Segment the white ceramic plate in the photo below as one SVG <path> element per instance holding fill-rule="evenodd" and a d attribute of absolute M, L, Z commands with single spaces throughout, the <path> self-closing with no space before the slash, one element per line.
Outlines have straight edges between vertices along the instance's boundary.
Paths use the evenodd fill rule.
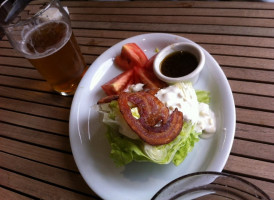
<path fill-rule="evenodd" d="M 124 167 L 117 167 L 109 157 L 110 149 L 108 142 L 105 135 L 105 128 L 101 121 L 101 117 L 95 110 L 93 106 L 99 99 L 105 95 L 100 86 L 121 72 L 113 63 L 113 59 L 120 53 L 122 45 L 131 42 L 137 43 L 144 51 L 149 58 L 155 54 L 155 48 L 161 49 L 168 45 L 177 42 L 186 42 L 193 43 L 189 40 L 175 35 L 157 33 L 136 36 L 125 40 L 115 45 L 102 54 L 89 68 L 79 85 L 73 100 L 71 109 L 69 129 L 71 146 L 74 158 L 81 174 L 91 189 L 104 199 L 119 200 L 144 200 L 149 199 L 162 187 L 172 180 L 186 174 L 201 171 L 222 171 L 227 160 L 233 143 L 235 128 L 235 106 L 231 90 L 227 80 L 223 72 L 218 64 L 209 53 L 204 50 L 206 59 L 205 66 L 201 74 L 199 81 L 194 85 L 195 89 L 209 90 L 211 93 L 211 107 L 215 113 L 217 118 L 217 131 L 213 138 L 207 139 L 201 139 L 195 146 L 193 150 L 187 157 L 182 164 L 176 167 L 172 164 L 166 165 L 159 165 L 152 163 L 141 163 L 133 162 Z"/>

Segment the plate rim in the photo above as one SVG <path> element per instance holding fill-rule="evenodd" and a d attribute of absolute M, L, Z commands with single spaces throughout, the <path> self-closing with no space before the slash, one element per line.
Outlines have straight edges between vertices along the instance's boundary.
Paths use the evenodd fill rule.
<path fill-rule="evenodd" d="M 209 56 L 214 63 L 218 68 L 222 76 L 222 79 L 225 79 L 225 86 L 228 90 L 230 94 L 226 94 L 230 97 L 230 99 L 229 103 L 233 105 L 232 107 L 233 109 L 231 112 L 232 115 L 231 120 L 233 122 L 231 127 L 232 133 L 231 139 L 228 144 L 228 148 L 226 148 L 225 160 L 220 166 L 215 168 L 217 172 L 221 172 L 223 169 L 227 161 L 231 151 L 234 140 L 236 127 L 236 112 L 234 99 L 233 95 L 232 90 L 226 76 L 218 63 L 213 57 L 213 56 L 206 51 L 203 47 L 187 38 L 183 37 L 179 35 L 166 33 L 146 33 L 144 34 L 137 35 L 124 39 L 110 47 L 96 58 L 94 62 L 90 65 L 85 75 L 82 79 L 77 89 L 73 98 L 70 110 L 69 123 L 69 136 L 72 153 L 77 167 L 81 175 L 85 181 L 92 191 L 96 193 L 96 194 L 101 197 L 105 197 L 100 192 L 96 191 L 92 185 L 90 185 L 84 174 L 84 171 L 82 171 L 82 168 L 78 162 L 76 157 L 74 147 L 73 149 L 72 132 L 72 127 L 71 123 L 73 117 L 73 113 L 72 112 L 78 102 L 76 100 L 81 94 L 81 89 L 80 91 L 79 87 L 85 78 L 86 80 L 87 76 L 86 75 L 89 70 L 94 71 L 99 70 L 100 66 L 97 67 L 92 65 L 96 65 L 105 54 L 112 51 L 112 49 L 121 46 L 129 41 L 134 40 L 135 38 L 151 36 L 152 35 L 156 37 L 156 36 L 160 36 L 177 37 L 186 41 L 197 44 L 199 47 L 203 49 L 206 56 L 207 57 Z"/>

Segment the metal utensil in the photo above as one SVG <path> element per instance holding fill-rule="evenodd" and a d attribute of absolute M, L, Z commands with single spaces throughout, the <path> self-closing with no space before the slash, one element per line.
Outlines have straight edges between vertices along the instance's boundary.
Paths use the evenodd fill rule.
<path fill-rule="evenodd" d="M 10 22 L 26 7 L 31 0 L 15 0 L 15 2 L 13 4 L 12 8 L 5 19 L 4 22 L 8 24 Z"/>
<path fill-rule="evenodd" d="M 4 32 L 2 28 L 1 29 L 1 25 L 6 25 L 12 22 L 23 9 L 28 5 L 31 0 L 6 0 L 2 2 L 0 6 L 0 38 L 1 40 L 4 35 Z"/>

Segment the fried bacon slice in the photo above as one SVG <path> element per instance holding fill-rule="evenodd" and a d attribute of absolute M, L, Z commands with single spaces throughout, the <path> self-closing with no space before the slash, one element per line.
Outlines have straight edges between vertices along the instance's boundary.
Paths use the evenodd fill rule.
<path fill-rule="evenodd" d="M 169 111 L 167 107 L 155 96 L 148 92 L 140 91 L 142 92 L 128 93 L 124 92 L 119 95 L 118 102 L 120 110 L 125 120 L 132 130 L 144 141 L 151 145 L 160 145 L 169 143 L 177 137 L 181 130 L 183 125 L 183 114 L 177 109 L 174 110 L 170 116 Z M 132 107 L 137 107 L 140 115 L 140 119 L 137 119 L 132 115 L 131 110 Z"/>
<path fill-rule="evenodd" d="M 98 104 L 109 103 L 114 100 L 117 100 L 119 97 L 119 95 L 109 95 L 111 96 L 107 96 L 100 99 L 97 103 Z"/>

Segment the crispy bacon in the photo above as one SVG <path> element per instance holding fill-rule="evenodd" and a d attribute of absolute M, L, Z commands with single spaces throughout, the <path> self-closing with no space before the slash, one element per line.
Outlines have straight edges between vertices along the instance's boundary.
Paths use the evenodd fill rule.
<path fill-rule="evenodd" d="M 158 89 L 150 89 L 146 90 L 145 88 L 144 92 L 145 90 L 148 94 L 149 93 L 153 95 L 156 95 L 157 93 L 160 89 L 161 88 L 156 88 Z"/>
<path fill-rule="evenodd" d="M 136 134 L 144 141 L 151 145 L 160 145 L 169 143 L 177 137 L 181 130 L 183 125 L 183 113 L 176 109 L 170 116 L 168 109 L 158 98 L 151 94 L 147 92 L 143 92 L 129 93 L 124 92 L 120 94 L 118 101 L 119 107 L 122 114 L 124 118 L 127 123 Z M 130 105 L 133 105 L 133 107 L 137 107 L 140 115 L 140 119 L 136 119 L 132 114 Z"/>
<path fill-rule="evenodd" d="M 116 100 L 119 98 L 119 95 L 109 95 L 111 96 L 107 96 L 100 99 L 97 103 L 98 104 L 106 103 L 110 103 L 111 101 Z"/>

